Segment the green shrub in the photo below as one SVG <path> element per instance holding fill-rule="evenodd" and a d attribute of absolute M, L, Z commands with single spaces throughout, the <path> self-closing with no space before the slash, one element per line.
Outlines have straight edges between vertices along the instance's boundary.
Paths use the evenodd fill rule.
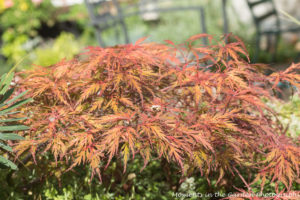
<path fill-rule="evenodd" d="M 45 0 L 40 4 L 35 4 L 30 0 L 24 0 L 22 1 L 14 1 L 14 5 L 6 10 L 1 14 L 0 21 L 1 27 L 4 32 L 2 36 L 3 43 L 2 50 L 2 54 L 8 58 L 8 63 L 12 65 L 17 62 L 26 55 L 28 51 L 32 51 L 33 47 L 30 43 L 34 43 L 36 41 L 33 38 L 38 36 L 38 30 L 42 25 L 44 23 L 50 26 L 54 24 L 54 17 L 53 19 L 55 9 L 51 4 L 50 0 Z"/>
<path fill-rule="evenodd" d="M 0 150 L 6 152 L 12 153 L 12 149 L 7 143 L 8 140 L 20 140 L 25 139 L 17 134 L 11 133 L 15 131 L 27 130 L 28 128 L 27 126 L 14 124 L 14 122 L 26 119 L 27 118 L 9 118 L 8 116 L 14 112 L 10 112 L 23 105 L 32 99 L 28 99 L 18 100 L 27 93 L 23 92 L 15 97 L 11 98 L 14 92 L 14 88 L 10 88 L 10 85 L 15 74 L 11 72 L 10 73 L 2 75 L 0 82 L 0 132 L 1 130 L 0 137 Z M 7 159 L 7 157 L 0 155 L 0 167 L 4 167 L 16 170 L 17 166 L 11 161 Z"/>
<path fill-rule="evenodd" d="M 280 101 L 271 102 L 267 102 L 270 107 L 271 107 L 278 112 L 278 120 L 282 123 L 284 127 L 287 131 L 287 134 L 296 139 L 300 136 L 300 99 L 299 94 L 297 94 L 290 98 L 288 102 Z"/>
<path fill-rule="evenodd" d="M 77 54 L 78 54 L 81 48 L 80 42 L 77 41 L 74 36 L 70 33 L 61 33 L 59 37 L 52 42 L 42 47 L 40 47 L 34 50 L 30 57 L 32 63 L 38 65 L 43 66 L 47 66 L 52 65 L 58 62 L 63 59 L 71 59 Z"/>

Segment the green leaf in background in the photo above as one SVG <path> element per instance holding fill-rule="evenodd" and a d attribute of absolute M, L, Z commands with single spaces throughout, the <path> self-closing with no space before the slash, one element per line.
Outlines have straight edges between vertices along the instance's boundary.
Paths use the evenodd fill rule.
<path fill-rule="evenodd" d="M 12 125 L 8 126 L 0 126 L 0 131 L 14 131 L 27 130 L 28 128 L 27 126 L 21 125 Z"/>
<path fill-rule="evenodd" d="M 294 17 L 292 16 L 288 13 L 281 9 L 277 9 L 290 20 L 295 23 L 295 24 L 300 25 L 300 21 Z"/>
<path fill-rule="evenodd" d="M 8 112 L 9 111 L 10 111 L 19 107 L 24 104 L 25 104 L 33 100 L 29 98 L 30 99 L 24 99 L 20 101 L 19 101 L 12 105 L 7 108 L 0 111 L 0 115 L 2 115 Z"/>
<path fill-rule="evenodd" d="M 9 97 L 13 94 L 14 90 L 14 88 L 12 88 L 8 90 L 3 96 L 2 100 L 0 102 L 0 107 L 2 107 L 3 102 L 5 102 L 8 98 L 9 100 Z"/>
<path fill-rule="evenodd" d="M 9 152 L 12 152 L 13 151 L 11 147 L 0 142 L 0 147 L 5 150 Z"/>
<path fill-rule="evenodd" d="M 22 118 L 18 118 L 10 119 L 6 119 L 0 120 L 0 123 L 4 123 L 9 122 L 19 121 L 28 119 L 28 117 L 24 117 Z"/>
<path fill-rule="evenodd" d="M 30 98 L 19 100 L 22 97 L 28 92 L 26 91 L 21 93 L 12 98 L 11 98 L 14 92 L 14 88 L 10 88 L 12 81 L 14 77 L 14 73 L 13 71 L 17 66 L 16 64 L 8 73 L 1 76 L 0 85 L 0 116 L 8 116 L 8 115 L 17 113 L 19 112 L 9 112 L 27 103 L 32 100 Z M 10 140 L 23 140 L 24 138 L 12 132 L 19 131 L 23 131 L 28 129 L 29 127 L 22 125 L 15 124 L 14 122 L 22 120 L 27 119 L 26 117 L 16 118 L 0 119 L 0 131 L 5 132 L 0 134 L 0 149 L 8 152 L 12 153 L 12 148 L 4 142 Z M 6 158 L 0 155 L 0 168 L 9 168 L 13 170 L 18 170 L 17 166 L 13 162 Z"/>
<path fill-rule="evenodd" d="M 24 138 L 23 137 L 16 134 L 8 133 L 0 133 L 0 140 L 23 140 Z"/>
<path fill-rule="evenodd" d="M 7 105 L 15 101 L 23 96 L 28 92 L 26 91 L 23 92 L 10 100 L 5 103 L 4 105 Z"/>
<path fill-rule="evenodd" d="M 2 95 L 6 92 L 9 87 L 12 80 L 14 76 L 14 73 L 10 73 L 6 75 L 5 73 L 1 78 L 2 79 L 3 77 L 3 83 L 1 80 L 0 89 L 1 87 L 0 94 L 1 95 Z"/>
<path fill-rule="evenodd" d="M 7 159 L 2 156 L 0 156 L 0 165 L 2 165 L 9 168 L 13 170 L 17 170 L 18 168 L 14 163 Z"/>

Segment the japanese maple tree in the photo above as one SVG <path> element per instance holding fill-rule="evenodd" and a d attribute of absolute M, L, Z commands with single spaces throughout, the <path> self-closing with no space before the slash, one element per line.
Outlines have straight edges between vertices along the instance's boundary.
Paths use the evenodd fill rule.
<path fill-rule="evenodd" d="M 229 36 L 216 41 L 209 35 L 201 34 L 189 38 L 184 45 L 176 45 L 169 41 L 164 44 L 144 43 L 142 39 L 135 43 L 105 48 L 97 47 L 89 47 L 85 53 L 70 61 L 62 61 L 53 66 L 43 67 L 37 66 L 34 70 L 24 72 L 25 78 L 19 82 L 19 91 L 28 90 L 34 101 L 24 108 L 25 113 L 32 112 L 28 125 L 32 128 L 23 135 L 28 139 L 19 142 L 15 149 L 20 156 L 29 151 L 36 160 L 36 153 L 50 152 L 54 155 L 56 162 L 68 161 L 71 167 L 83 164 L 89 165 L 93 171 L 101 177 L 101 172 L 109 165 L 113 158 L 122 159 L 125 172 L 128 161 L 138 155 L 143 158 L 145 167 L 153 158 L 163 158 L 170 162 L 177 163 L 183 175 L 195 168 L 209 180 L 211 174 L 218 174 L 217 185 L 225 175 L 238 176 L 244 182 L 246 191 L 251 191 L 251 183 L 259 179 L 263 180 L 261 186 L 263 191 L 264 180 L 269 179 L 277 184 L 283 183 L 286 191 L 290 191 L 293 183 L 299 182 L 299 165 L 300 159 L 299 142 L 287 137 L 280 123 L 273 119 L 277 114 L 265 104 L 264 99 L 272 100 L 279 81 L 286 81 L 299 87 L 300 75 L 296 73 L 300 68 L 300 64 L 294 64 L 285 71 L 266 76 L 262 73 L 264 66 L 250 63 L 245 46 L 239 39 Z M 209 37 L 211 45 L 205 46 L 197 43 L 203 37 Z M 250 172 L 246 176 L 240 172 L 246 169 Z M 234 42 L 225 43 L 229 39 Z"/>

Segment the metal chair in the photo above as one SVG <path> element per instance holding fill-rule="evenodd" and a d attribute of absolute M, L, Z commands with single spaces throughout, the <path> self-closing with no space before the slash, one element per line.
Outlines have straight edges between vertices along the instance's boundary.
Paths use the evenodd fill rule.
<path fill-rule="evenodd" d="M 115 0 L 108 1 L 104 0 L 85 0 L 85 2 L 89 15 L 91 19 L 92 26 L 95 28 L 96 32 L 96 37 L 98 42 L 101 46 L 105 46 L 105 43 L 102 37 L 102 32 L 110 28 L 115 28 L 115 36 L 117 40 L 119 39 L 120 35 L 119 30 L 115 27 L 120 26 L 125 38 L 125 42 L 129 44 L 129 38 L 128 34 L 127 27 L 124 20 L 123 12 L 121 8 L 119 3 Z"/>
<path fill-rule="evenodd" d="M 256 39 L 256 50 L 254 58 L 255 62 L 258 58 L 262 49 L 261 50 L 261 45 L 262 37 L 265 36 L 267 37 L 267 46 L 265 50 L 269 52 L 271 50 L 272 40 L 272 36 L 275 36 L 274 45 L 272 55 L 272 61 L 276 60 L 276 55 L 279 41 L 282 33 L 289 32 L 299 32 L 300 28 L 298 27 L 294 27 L 282 28 L 281 22 L 274 2 L 273 0 L 247 0 L 247 2 L 251 12 L 256 28 L 257 32 Z M 255 11 L 258 7 L 262 7 L 262 6 L 265 8 L 269 7 L 271 9 L 266 10 L 266 12 L 262 14 L 258 15 Z M 269 28 L 264 27 L 266 21 L 274 18 L 275 22 L 272 27 L 267 27 Z"/>
<path fill-rule="evenodd" d="M 123 36 L 123 42 L 126 43 L 130 43 L 130 39 L 127 26 L 125 21 L 128 17 L 140 15 L 141 16 L 154 12 L 159 13 L 171 12 L 180 11 L 193 11 L 198 12 L 200 21 L 200 27 L 202 32 L 206 33 L 205 15 L 204 10 L 202 6 L 182 6 L 164 5 L 165 2 L 168 2 L 167 0 L 141 0 L 139 4 L 122 5 L 118 0 L 84 0 L 89 13 L 93 26 L 96 30 L 96 36 L 98 41 L 101 46 L 107 46 L 103 38 L 103 31 L 111 28 L 115 29 L 115 35 L 119 43 L 123 43 L 120 40 Z M 143 3 L 151 3 L 156 5 L 150 9 L 146 6 L 143 6 Z M 207 39 L 204 39 L 203 43 L 207 44 Z M 171 3 L 175 0 L 169 1 Z"/>

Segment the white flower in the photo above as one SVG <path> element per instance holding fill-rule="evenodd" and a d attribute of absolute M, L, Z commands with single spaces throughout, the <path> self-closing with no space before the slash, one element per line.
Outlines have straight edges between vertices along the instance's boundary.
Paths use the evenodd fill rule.
<path fill-rule="evenodd" d="M 55 118 L 53 117 L 49 117 L 49 121 L 52 122 L 56 121 L 55 120 Z"/>
<path fill-rule="evenodd" d="M 161 106 L 159 105 L 152 105 L 151 108 L 152 111 L 160 111 L 161 110 Z"/>

